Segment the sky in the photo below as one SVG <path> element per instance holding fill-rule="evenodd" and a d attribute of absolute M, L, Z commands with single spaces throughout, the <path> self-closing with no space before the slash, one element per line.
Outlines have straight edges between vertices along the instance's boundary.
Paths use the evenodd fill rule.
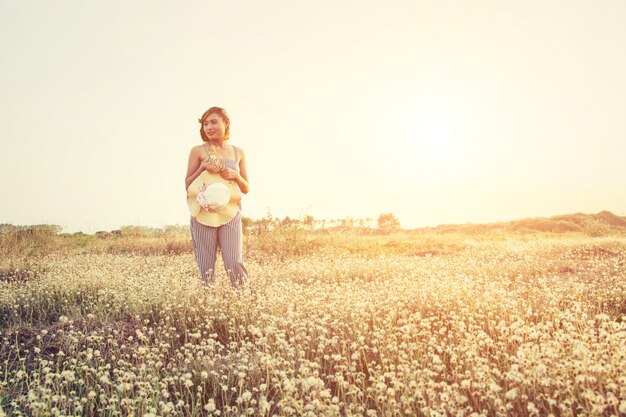
<path fill-rule="evenodd" d="M 0 0 L 0 224 L 57 224 L 66 232 L 112 230 L 129 225 L 156 227 L 189 223 L 184 182 L 190 148 L 201 143 L 198 119 L 209 106 L 224 106 L 231 118 L 231 143 L 245 150 L 251 190 L 242 200 L 244 215 L 252 218 L 312 215 L 315 219 L 372 218 L 391 211 L 405 228 L 468 223 L 485 223 L 580 212 L 591 213 L 607 210 L 626 216 L 626 2 L 619 0 L 441 1 L 403 0 L 269 0 L 191 1 Z"/>

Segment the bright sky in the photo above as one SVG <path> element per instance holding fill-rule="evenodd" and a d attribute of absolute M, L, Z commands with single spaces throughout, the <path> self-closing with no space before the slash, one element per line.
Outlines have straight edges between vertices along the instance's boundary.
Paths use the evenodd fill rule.
<path fill-rule="evenodd" d="M 451 223 L 481 223 L 560 214 L 607 210 L 626 216 L 626 2 L 619 0 L 464 1 L 324 0 L 313 1 L 269 0 L 190 1 L 0 0 L 0 224 L 60 224 L 67 232 L 109 230 L 125 225 L 159 226 L 189 223 L 184 182 L 190 148 L 201 143 L 197 119 L 210 106 L 226 107 L 231 117 L 231 143 L 245 149 L 252 191 L 243 200 L 244 215 L 259 219 L 270 212 L 277 217 L 311 215 L 317 218 L 374 218 L 391 211 L 406 228 Z"/>

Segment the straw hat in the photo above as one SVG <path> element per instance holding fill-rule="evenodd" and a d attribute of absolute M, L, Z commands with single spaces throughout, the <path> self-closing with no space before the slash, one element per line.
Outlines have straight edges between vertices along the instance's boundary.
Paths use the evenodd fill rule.
<path fill-rule="evenodd" d="M 238 204 L 241 199 L 241 192 L 238 186 L 234 181 L 224 179 L 218 174 L 203 171 L 192 183 L 187 190 L 187 203 L 192 216 L 199 222 L 205 225 L 215 227 L 221 226 L 234 218 L 239 209 Z"/>

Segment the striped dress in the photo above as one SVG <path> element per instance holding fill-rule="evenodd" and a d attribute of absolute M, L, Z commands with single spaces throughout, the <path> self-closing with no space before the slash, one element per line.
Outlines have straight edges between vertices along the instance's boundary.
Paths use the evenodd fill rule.
<path fill-rule="evenodd" d="M 194 249 L 195 257 L 199 267 L 200 277 L 203 283 L 214 282 L 214 271 L 218 247 L 219 248 L 232 285 L 236 287 L 245 284 L 248 278 L 248 273 L 243 261 L 242 246 L 243 236 L 241 218 L 241 210 L 235 217 L 224 225 L 217 227 L 213 227 L 201 224 L 195 218 L 191 217 L 190 226 Z M 237 148 L 233 146 L 235 154 L 235 159 L 220 158 L 225 167 L 239 171 L 237 160 Z"/>

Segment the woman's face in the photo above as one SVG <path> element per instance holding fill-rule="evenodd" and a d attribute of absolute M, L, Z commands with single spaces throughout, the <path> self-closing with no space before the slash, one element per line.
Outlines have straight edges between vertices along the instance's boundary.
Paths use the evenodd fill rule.
<path fill-rule="evenodd" d="M 210 114 L 203 123 L 203 127 L 205 135 L 211 140 L 219 140 L 224 138 L 226 126 L 222 118 L 217 114 Z"/>

